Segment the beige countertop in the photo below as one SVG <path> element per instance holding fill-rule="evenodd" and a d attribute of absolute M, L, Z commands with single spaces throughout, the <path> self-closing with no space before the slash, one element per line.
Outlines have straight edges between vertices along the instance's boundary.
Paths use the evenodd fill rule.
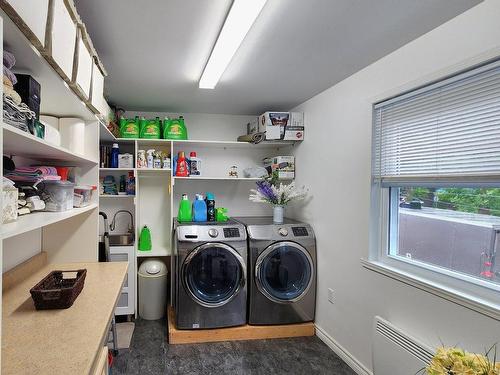
<path fill-rule="evenodd" d="M 111 263 L 82 263 L 45 265 L 35 271 L 3 292 L 1 371 L 2 375 L 13 374 L 88 374 L 91 370 L 100 348 L 105 342 L 108 327 L 127 272 L 128 263 L 124 262 L 115 262 Z M 81 268 L 88 269 L 83 290 L 70 309 L 54 310 L 35 310 L 29 290 L 52 270 L 74 270 Z"/>

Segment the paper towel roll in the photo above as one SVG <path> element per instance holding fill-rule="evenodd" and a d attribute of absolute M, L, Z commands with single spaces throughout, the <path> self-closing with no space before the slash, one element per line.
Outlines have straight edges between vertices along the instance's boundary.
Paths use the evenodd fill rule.
<path fill-rule="evenodd" d="M 59 118 L 52 116 L 44 115 L 40 115 L 40 121 L 47 125 L 48 125 L 57 130 L 59 130 Z"/>
<path fill-rule="evenodd" d="M 85 135 L 85 124 L 84 120 L 77 118 L 59 118 L 59 129 L 61 136 L 61 145 L 64 147 L 77 154 L 84 155 Z"/>
<path fill-rule="evenodd" d="M 40 115 L 40 122 L 45 125 L 45 133 L 44 137 L 45 141 L 55 145 L 60 146 L 61 144 L 61 138 L 59 130 L 59 119 L 56 117 L 44 115 Z"/>

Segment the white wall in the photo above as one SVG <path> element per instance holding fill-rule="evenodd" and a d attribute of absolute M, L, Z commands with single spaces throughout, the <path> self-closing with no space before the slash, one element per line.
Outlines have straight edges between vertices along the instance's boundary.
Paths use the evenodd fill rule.
<path fill-rule="evenodd" d="M 359 259 L 368 257 L 369 229 L 372 102 L 435 79 L 446 73 L 494 56 L 500 56 L 500 0 L 488 0 L 414 41 L 295 108 L 306 113 L 306 141 L 296 148 L 297 183 L 309 185 L 313 197 L 306 205 L 295 210 L 295 216 L 312 224 L 317 234 L 318 256 L 318 294 L 316 323 L 319 328 L 354 357 L 363 366 L 371 370 L 371 330 L 373 317 L 378 314 L 434 347 L 442 342 L 451 345 L 459 344 L 470 350 L 480 352 L 500 339 L 500 322 L 415 288 L 363 268 Z M 333 288 L 335 301 L 332 305 L 327 299 L 327 288 Z"/>

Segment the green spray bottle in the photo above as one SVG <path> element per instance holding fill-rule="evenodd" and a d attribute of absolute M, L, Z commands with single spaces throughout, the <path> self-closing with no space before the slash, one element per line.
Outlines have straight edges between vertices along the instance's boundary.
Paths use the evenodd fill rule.
<path fill-rule="evenodd" d="M 139 241 L 138 250 L 141 251 L 150 251 L 152 250 L 152 246 L 151 233 L 149 228 L 145 225 L 142 229 L 139 237 Z"/>

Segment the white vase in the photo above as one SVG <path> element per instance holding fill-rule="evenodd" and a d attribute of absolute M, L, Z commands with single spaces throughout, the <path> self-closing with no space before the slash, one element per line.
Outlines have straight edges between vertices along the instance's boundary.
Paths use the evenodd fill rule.
<path fill-rule="evenodd" d="M 273 207 L 273 223 L 278 224 L 282 224 L 284 220 L 284 206 L 276 205 L 274 206 Z"/>

